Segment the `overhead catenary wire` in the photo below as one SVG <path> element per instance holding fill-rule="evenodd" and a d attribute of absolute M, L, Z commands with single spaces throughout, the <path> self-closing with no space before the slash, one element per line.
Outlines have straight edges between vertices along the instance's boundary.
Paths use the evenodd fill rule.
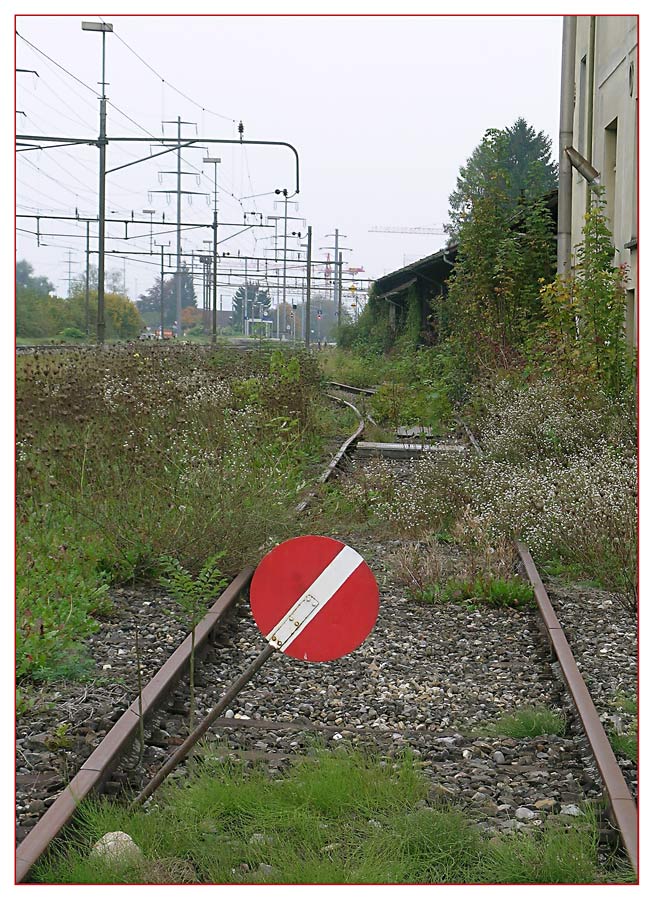
<path fill-rule="evenodd" d="M 32 52 L 38 54 L 47 70 L 73 93 L 79 102 L 78 106 L 82 104 L 91 111 L 95 108 L 88 93 L 97 98 L 98 90 L 52 56 L 47 53 L 16 29 L 16 35 Z M 67 167 L 52 156 L 52 160 L 59 170 L 74 180 L 74 184 L 67 184 L 51 172 L 39 153 L 38 165 L 26 157 L 21 156 L 35 171 L 75 197 L 78 208 L 92 201 L 96 193 L 95 189 L 80 181 Z M 208 108 L 187 95 L 176 86 L 169 82 L 145 60 L 120 36 L 115 36 L 161 80 L 162 87 L 167 86 L 201 110 L 203 121 L 205 112 L 234 123 L 237 121 Z M 48 209 L 58 209 L 62 201 L 51 194 L 45 193 L 32 184 L 21 181 L 28 192 L 28 197 L 21 196 L 22 208 L 40 210 L 45 209 L 38 203 L 41 198 L 48 200 L 55 205 Z M 113 102 L 107 99 L 107 104 L 142 134 L 152 139 L 153 143 L 160 145 L 164 143 L 164 139 L 154 134 Z M 71 122 L 77 121 L 84 126 L 88 124 L 72 105 L 66 101 L 62 92 L 58 93 L 47 84 L 48 93 L 54 94 L 63 108 L 75 116 L 75 120 L 65 112 L 57 109 L 57 113 Z M 247 198 L 253 200 L 253 206 L 258 211 L 255 196 L 265 196 L 269 192 L 255 193 L 247 155 L 241 158 L 241 178 L 246 175 L 252 194 Z M 251 228 L 246 225 L 241 231 L 229 235 L 221 241 L 235 241 L 238 246 L 244 239 L 251 247 L 253 238 L 256 249 L 256 238 Z M 218 186 L 228 205 L 233 202 L 245 213 L 243 201 L 234 191 L 230 191 L 223 182 Z M 210 184 L 210 180 L 203 170 L 185 157 L 182 162 Z M 120 140 L 115 148 L 130 158 L 138 161 L 138 157 L 124 150 Z M 79 166 L 92 175 L 97 174 L 91 167 L 80 162 Z M 69 145 L 63 144 L 65 154 L 68 160 L 73 160 Z M 122 191 L 114 186 L 113 191 L 133 196 L 134 190 Z M 38 117 L 45 120 L 46 116 L 41 111 Z M 45 106 L 45 101 L 39 96 L 39 103 Z M 200 246 L 197 251 L 200 255 L 205 250 Z M 35 92 L 29 91 L 30 96 L 35 97 Z M 245 152 L 247 148 L 241 147 L 241 153 Z M 50 149 L 46 146 L 35 150 Z M 67 140 L 76 141 L 72 138 Z"/>
<path fill-rule="evenodd" d="M 64 72 L 78 83 L 96 96 L 97 92 L 96 90 L 51 57 L 22 35 L 16 29 L 16 35 L 38 53 L 44 57 Z M 159 139 L 125 112 L 113 102 L 107 98 L 107 103 L 121 115 L 149 137 L 158 142 L 161 140 Z"/>
<path fill-rule="evenodd" d="M 47 54 L 31 41 L 24 37 L 16 28 L 16 35 L 35 51 L 91 93 L 97 97 L 97 91 L 56 60 Z M 163 138 L 155 135 L 126 113 L 111 100 L 107 99 L 107 103 L 121 115 L 147 136 L 152 138 L 155 143 L 162 143 Z M 222 115 L 201 105 L 189 98 L 157 73 L 164 83 L 175 90 L 199 108 L 213 115 L 218 116 L 235 123 L 235 119 Z M 243 208 L 242 200 L 232 192 L 220 185 L 219 190 L 237 202 Z M 192 168 L 209 183 L 208 176 L 198 167 L 188 160 L 184 159 L 184 163 Z M 128 46 L 125 41 L 114 32 L 121 42 Z M 131 154 L 127 153 L 130 158 L 137 158 Z M 145 61 L 141 59 L 144 64 L 148 65 Z M 118 147 L 124 152 L 123 147 Z"/>
<path fill-rule="evenodd" d="M 126 41 L 120 35 L 114 27 L 113 35 L 147 68 L 166 86 L 173 90 L 204 113 L 210 114 L 229 122 L 236 123 L 236 119 L 232 117 L 216 112 L 199 103 L 174 85 L 158 72 Z M 104 23 L 104 19 L 100 16 L 97 17 Z"/>

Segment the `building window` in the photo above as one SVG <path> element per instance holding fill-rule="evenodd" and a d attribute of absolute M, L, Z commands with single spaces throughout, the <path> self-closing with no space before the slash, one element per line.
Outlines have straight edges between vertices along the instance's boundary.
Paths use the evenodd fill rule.
<path fill-rule="evenodd" d="M 587 102 L 587 63 L 586 56 L 581 58 L 579 72 L 579 89 L 578 122 L 577 149 L 584 156 L 586 146 L 587 112 L 586 108 Z"/>
<path fill-rule="evenodd" d="M 635 289 L 628 289 L 626 292 L 626 310 L 625 335 L 628 346 L 636 346 L 637 339 L 636 330 Z"/>
<path fill-rule="evenodd" d="M 606 213 L 607 223 L 615 239 L 616 228 L 615 223 L 616 178 L 618 121 L 616 117 L 605 129 L 604 146 L 604 168 L 603 175 L 606 192 L 605 196 L 606 202 Z"/>

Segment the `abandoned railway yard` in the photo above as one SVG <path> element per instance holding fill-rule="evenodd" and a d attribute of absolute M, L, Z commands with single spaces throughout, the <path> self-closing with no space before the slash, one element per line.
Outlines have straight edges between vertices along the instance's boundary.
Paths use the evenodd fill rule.
<path fill-rule="evenodd" d="M 313 866 L 328 880 L 623 880 L 628 864 L 603 777 L 566 684 L 517 552 L 508 540 L 485 543 L 480 534 L 444 530 L 441 510 L 425 507 L 424 486 L 482 460 L 460 423 L 418 442 L 403 429 L 380 424 L 379 395 L 321 381 L 315 354 L 274 347 L 241 348 L 155 347 L 142 354 L 138 344 L 106 350 L 21 356 L 19 363 L 19 421 L 26 402 L 43 401 L 42 427 L 57 427 L 67 403 L 80 403 L 80 384 L 101 401 L 92 414 L 72 411 L 72 431 L 96 435 L 75 454 L 60 437 L 40 466 L 47 481 L 38 486 L 34 460 L 44 456 L 33 416 L 21 460 L 29 485 L 18 513 L 27 527 L 34 516 L 46 517 L 52 529 L 73 526 L 67 516 L 57 523 L 56 486 L 70 477 L 86 500 L 83 535 L 69 534 L 49 556 L 50 579 L 67 577 L 58 564 L 76 543 L 94 547 L 92 560 L 114 553 L 115 576 L 102 572 L 101 604 L 76 619 L 74 631 L 40 611 L 40 631 L 33 634 L 34 610 L 19 610 L 26 656 L 32 667 L 21 681 L 17 750 L 18 858 L 20 876 L 40 879 L 273 882 L 310 879 Z M 170 681 L 154 690 L 159 671 L 189 633 L 190 614 L 196 624 L 245 563 L 226 609 L 212 617 L 193 667 L 194 719 L 200 722 L 265 644 L 245 601 L 252 570 L 272 545 L 301 533 L 330 536 L 355 549 L 371 567 L 380 589 L 379 616 L 370 637 L 340 661 L 312 664 L 277 653 L 244 687 L 212 725 L 191 759 L 183 761 L 130 825 L 124 824 L 128 805 L 189 733 L 188 638 Z M 390 842 L 402 840 L 393 804 L 361 822 L 365 837 L 335 862 L 327 840 L 286 833 L 302 866 L 289 868 L 278 824 L 260 824 L 247 803 L 232 826 L 216 808 L 180 855 L 147 836 L 147 818 L 171 814 L 207 772 L 231 785 L 237 809 L 240 783 L 249 779 L 292 784 L 302 764 L 321 772 L 330 758 L 345 768 L 377 770 L 398 788 L 407 823 L 418 816 L 424 845 L 411 860 L 370 860 L 381 828 Z M 184 408 L 189 432 L 176 437 L 187 464 L 207 492 L 209 477 L 225 478 L 222 465 L 244 472 L 220 516 L 201 517 L 205 547 L 224 551 L 211 565 L 224 576 L 193 596 L 193 541 L 178 565 L 185 577 L 174 582 L 155 562 L 171 554 L 157 525 L 172 499 L 165 487 L 169 465 L 154 450 L 125 472 L 124 491 L 136 491 L 138 529 L 101 526 L 106 510 L 100 430 L 105 408 L 115 409 L 117 385 L 131 404 L 159 420 L 169 412 L 153 399 L 161 383 L 195 386 Z M 546 586 L 614 752 L 629 797 L 636 797 L 635 722 L 636 668 L 634 609 L 612 590 L 551 564 Z M 138 856 L 119 868 L 85 856 L 104 832 L 130 831 L 145 835 Z M 262 497 L 261 478 L 249 479 L 248 464 L 269 459 L 267 422 L 273 423 L 276 460 L 295 456 L 274 495 Z M 201 443 L 227 420 L 235 427 L 239 457 L 227 446 L 207 465 L 208 450 L 189 452 L 188 433 Z M 447 810 L 471 842 L 466 854 L 435 852 Z M 153 422 L 126 416 L 122 458 L 147 447 Z M 252 531 L 270 501 L 277 510 L 275 538 Z M 577 848 L 557 877 L 551 874 L 561 834 Z M 207 854 L 207 834 L 229 836 L 224 852 Z M 283 419 L 301 415 L 312 437 L 296 424 L 291 435 Z M 189 496 L 176 497 L 181 527 Z M 318 797 L 314 816 L 332 822 Z M 35 490 L 48 490 L 47 508 L 33 497 Z M 512 871 L 501 868 L 505 858 L 522 860 Z M 115 413 L 109 429 L 114 447 L 118 424 Z M 416 497 L 427 520 L 414 520 Z M 103 796 L 108 806 L 96 808 L 92 796 Z M 343 362 L 336 351 L 323 365 Z M 402 785 L 410 770 L 413 791 Z M 42 565 L 29 549 L 31 567 Z M 625 845 L 634 853 L 634 831 Z"/>
<path fill-rule="evenodd" d="M 15 574 L 15 886 L 212 885 L 285 895 L 288 885 L 400 886 L 529 885 L 642 886 L 639 732 L 638 15 L 298 14 L 222 13 L 212 5 L 207 14 L 16 15 Z"/>

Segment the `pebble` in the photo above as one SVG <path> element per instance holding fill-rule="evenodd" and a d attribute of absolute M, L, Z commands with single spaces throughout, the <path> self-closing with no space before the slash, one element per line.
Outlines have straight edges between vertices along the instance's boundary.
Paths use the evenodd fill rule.
<path fill-rule="evenodd" d="M 310 722 L 336 730 L 321 731 L 326 743 L 370 746 L 392 758 L 410 748 L 418 753 L 433 796 L 459 803 L 476 821 L 494 831 L 533 825 L 541 814 L 579 815 L 583 801 L 601 798 L 601 788 L 583 737 L 575 728 L 564 738 L 548 736 L 534 740 L 471 736 L 498 717 L 523 705 L 568 710 L 561 681 L 540 633 L 535 612 L 421 605 L 407 599 L 406 588 L 394 580 L 392 554 L 406 546 L 406 542 L 355 533 L 337 535 L 369 560 L 381 586 L 379 619 L 369 638 L 348 657 L 328 664 L 310 664 L 276 653 L 223 715 L 234 724 L 254 719 Z M 94 686 L 57 683 L 43 687 L 43 703 L 17 722 L 17 773 L 60 771 L 64 757 L 67 772 L 74 773 L 136 695 L 133 647 L 134 623 L 138 621 L 143 651 L 143 677 L 148 680 L 185 636 L 173 603 L 159 588 L 111 590 L 115 612 L 86 643 L 98 671 Z M 550 592 L 575 652 L 581 654 L 594 699 L 604 703 L 603 713 L 616 716 L 614 701 L 618 689 L 630 696 L 635 676 L 635 642 L 633 622 L 617 603 L 606 607 L 604 594 L 558 589 Z M 198 668 L 203 686 L 198 686 L 198 706 L 207 710 L 259 651 L 261 638 L 244 603 Z M 225 726 L 216 729 L 222 747 L 229 751 L 309 753 L 317 738 L 308 725 L 305 733 Z M 166 755 L 165 740 L 178 741 L 185 733 L 188 701 L 182 685 L 158 723 L 165 735 L 153 761 Z M 46 797 L 28 782 L 17 785 L 17 808 L 21 834 L 35 822 Z M 53 753 L 45 744 L 63 721 L 71 723 L 72 749 Z M 444 574 L 455 573 L 461 560 L 455 547 L 443 547 Z M 126 762 L 113 778 L 122 787 L 135 773 Z M 280 778 L 288 758 L 272 760 L 270 768 Z M 635 766 L 621 760 L 629 785 L 635 783 Z M 580 637 L 578 622 L 591 622 Z M 625 729 L 633 720 L 619 712 Z M 611 652 L 601 657 L 598 647 L 610 647 Z"/>
<path fill-rule="evenodd" d="M 575 817 L 581 815 L 582 813 L 581 809 L 577 806 L 573 804 L 568 804 L 561 807 L 560 811 L 561 815 L 566 815 Z"/>
<path fill-rule="evenodd" d="M 90 856 L 98 858 L 111 863 L 124 865 L 142 860 L 143 855 L 140 849 L 128 833 L 120 831 L 107 833 L 96 842 L 90 852 Z"/>
<path fill-rule="evenodd" d="M 536 817 L 537 814 L 532 810 L 526 807 L 522 806 L 515 809 L 515 815 L 516 819 L 521 820 L 530 820 Z"/>

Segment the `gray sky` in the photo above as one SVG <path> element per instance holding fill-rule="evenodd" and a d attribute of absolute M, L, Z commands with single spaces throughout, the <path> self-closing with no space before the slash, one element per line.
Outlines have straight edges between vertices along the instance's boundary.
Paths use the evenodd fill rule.
<path fill-rule="evenodd" d="M 116 33 L 107 37 L 108 135 L 161 136 L 161 120 L 181 117 L 196 123 L 201 136 L 237 138 L 236 125 L 242 118 L 247 139 L 289 141 L 299 150 L 301 191 L 288 212 L 314 226 L 314 255 L 324 258 L 335 227 L 344 235 L 345 259 L 372 279 L 440 248 L 445 237 L 369 233 L 371 225 L 442 227 L 457 174 L 488 127 L 506 127 L 520 116 L 557 142 L 562 17 L 554 16 L 350 16 L 110 16 Z M 96 138 L 98 129 L 97 83 L 100 78 L 101 34 L 81 31 L 81 18 L 99 21 L 97 15 L 18 16 L 17 32 L 91 88 L 84 87 L 18 37 L 16 66 L 39 71 L 17 76 L 18 132 Z M 17 168 L 18 211 L 97 215 L 97 148 L 80 148 L 20 153 Z M 294 161 L 289 151 L 273 148 L 213 147 L 210 154 L 219 156 L 220 219 L 242 223 L 244 211 L 281 216 L 284 205 L 274 204 L 274 188 L 294 188 Z M 148 193 L 175 187 L 175 176 L 157 174 L 175 167 L 174 153 L 109 176 L 106 209 L 121 215 L 151 207 L 171 221 L 176 215 L 175 195 Z M 36 247 L 35 237 L 18 232 L 18 258 L 28 258 L 38 274 L 48 275 L 61 295 L 66 295 L 69 247 L 74 275 L 83 269 L 84 228 L 70 223 L 42 223 L 42 229 L 75 236 L 42 239 L 51 246 Z M 185 151 L 185 189 L 210 192 L 214 168 L 202 164 L 203 150 Z M 158 272 L 158 260 L 125 262 L 128 294 L 134 298 L 150 286 Z M 267 232 L 258 229 L 225 242 L 223 250 L 262 256 Z M 149 153 L 149 143 L 109 146 L 108 168 Z M 183 199 L 182 218 L 190 222 L 210 222 L 212 213 L 204 196 L 194 196 L 192 206 Z M 149 249 L 149 227 L 135 226 L 129 233 L 141 236 L 129 242 L 110 239 L 108 249 Z M 182 249 L 206 252 L 211 231 L 187 232 Z M 304 223 L 290 220 L 288 230 L 305 232 Z M 107 268 L 123 268 L 123 260 L 107 259 Z M 34 220 L 22 219 L 19 227 L 34 230 Z M 219 234 L 223 239 L 239 229 L 224 227 Z M 114 224 L 107 234 L 125 234 Z M 175 234 L 161 236 L 174 247 Z M 185 126 L 184 134 L 195 135 L 195 126 Z"/>

